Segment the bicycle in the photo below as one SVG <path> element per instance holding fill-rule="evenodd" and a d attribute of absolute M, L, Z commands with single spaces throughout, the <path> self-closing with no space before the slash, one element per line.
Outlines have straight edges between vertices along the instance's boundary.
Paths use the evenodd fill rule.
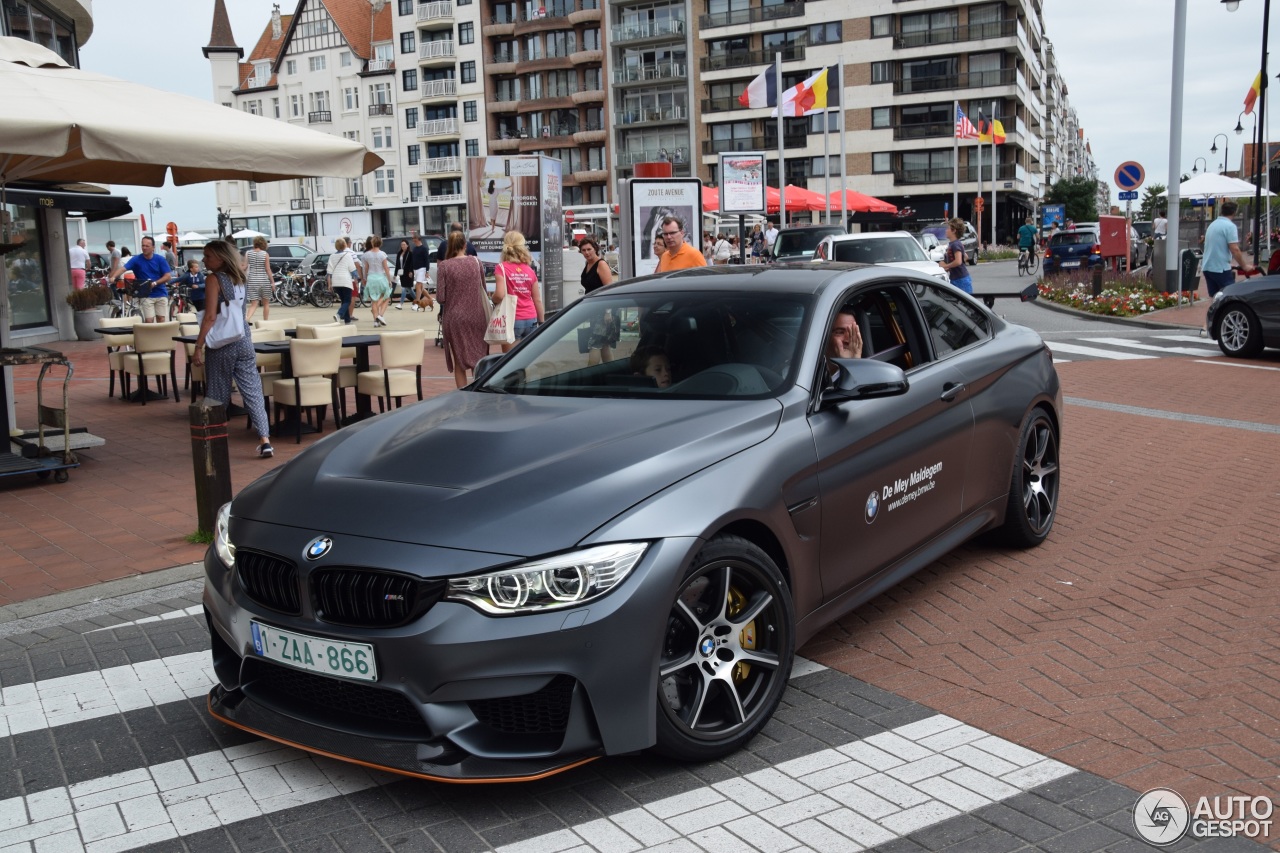
<path fill-rule="evenodd" d="M 1038 268 L 1039 260 L 1039 256 L 1037 247 L 1033 246 L 1028 249 L 1021 250 L 1019 254 L 1018 263 L 1018 272 L 1019 276 L 1026 275 L 1035 275 Z"/>

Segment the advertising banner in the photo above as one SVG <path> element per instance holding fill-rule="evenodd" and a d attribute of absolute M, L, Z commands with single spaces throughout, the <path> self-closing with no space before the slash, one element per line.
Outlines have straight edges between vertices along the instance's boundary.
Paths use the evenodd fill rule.
<path fill-rule="evenodd" d="M 654 249 L 655 240 L 660 239 L 661 223 L 668 216 L 674 216 L 681 225 L 687 242 L 700 249 L 702 237 L 701 181 L 697 179 L 667 178 L 636 178 L 626 182 L 624 192 L 625 206 L 622 211 L 623 240 L 621 249 L 622 275 L 626 277 L 649 275 L 655 271 L 658 259 Z"/>
<path fill-rule="evenodd" d="M 562 161 L 544 156 L 541 160 L 541 186 L 542 270 L 541 280 L 543 284 L 544 307 L 547 312 L 558 310 L 567 302 L 563 296 L 563 253 L 561 248 L 564 244 L 562 198 Z"/>
<path fill-rule="evenodd" d="M 721 177 L 719 198 L 721 214 L 766 214 L 765 154 L 758 152 L 729 152 L 720 154 L 719 173 Z"/>
<path fill-rule="evenodd" d="M 504 237 L 508 231 L 519 231 L 524 234 L 531 252 L 541 250 L 541 228 L 539 162 L 538 156 L 518 157 L 491 156 L 467 159 L 466 191 L 468 216 L 468 237 L 483 257 L 487 254 L 500 254 Z"/>

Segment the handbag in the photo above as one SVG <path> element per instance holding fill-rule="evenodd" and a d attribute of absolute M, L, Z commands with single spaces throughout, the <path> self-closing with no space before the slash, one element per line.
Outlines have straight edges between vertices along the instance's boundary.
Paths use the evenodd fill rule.
<path fill-rule="evenodd" d="M 219 297 L 224 307 L 219 311 L 209 332 L 206 336 L 205 344 L 207 348 L 216 350 L 243 338 L 245 333 L 244 318 L 244 289 L 242 285 L 235 285 L 234 290 L 236 297 L 234 302 L 228 301 L 219 285 Z"/>
<path fill-rule="evenodd" d="M 516 298 L 514 294 L 508 293 L 501 303 L 495 305 L 489 319 L 484 337 L 485 343 L 508 344 L 513 344 L 515 340 L 514 326 L 516 309 Z"/>
<path fill-rule="evenodd" d="M 478 294 L 480 298 L 486 326 L 492 321 L 495 312 L 499 306 L 495 305 L 488 293 L 483 272 L 483 267 L 478 258 L 474 259 L 481 273 L 480 282 L 481 286 L 478 290 Z"/>
<path fill-rule="evenodd" d="M 138 299 L 149 298 L 154 285 L 154 281 L 149 279 L 136 279 L 130 285 L 130 294 L 133 298 Z"/>

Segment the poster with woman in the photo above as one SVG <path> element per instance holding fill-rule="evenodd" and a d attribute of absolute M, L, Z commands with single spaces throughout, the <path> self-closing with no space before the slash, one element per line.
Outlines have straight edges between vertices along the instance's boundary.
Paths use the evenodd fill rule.
<path fill-rule="evenodd" d="M 539 195 L 539 157 L 492 157 L 467 158 L 467 182 L 468 237 L 481 254 L 500 252 L 503 238 L 508 231 L 519 230 L 525 235 L 531 249 L 540 248 L 541 218 Z"/>

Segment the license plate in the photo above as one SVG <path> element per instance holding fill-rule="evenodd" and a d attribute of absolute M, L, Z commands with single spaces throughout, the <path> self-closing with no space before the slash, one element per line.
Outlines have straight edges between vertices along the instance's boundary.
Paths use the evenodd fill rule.
<path fill-rule="evenodd" d="M 258 655 L 288 666 L 337 677 L 365 681 L 377 681 L 377 676 L 373 645 L 336 641 L 288 631 L 253 621 L 251 625 L 254 648 Z"/>
<path fill-rule="evenodd" d="M 1061 264 L 1063 268 L 1076 268 L 1080 267 L 1081 261 L 1065 261 Z"/>

